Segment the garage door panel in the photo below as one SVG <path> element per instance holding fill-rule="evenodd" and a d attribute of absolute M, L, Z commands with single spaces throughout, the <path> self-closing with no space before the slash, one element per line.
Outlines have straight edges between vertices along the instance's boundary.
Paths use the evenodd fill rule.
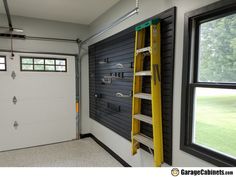
<path fill-rule="evenodd" d="M 71 87 L 71 79 L 65 78 L 52 78 L 54 77 L 50 78 L 35 78 L 21 77 L 23 78 L 18 78 L 15 82 L 16 85 L 18 85 L 18 88 L 17 93 L 18 93 L 23 97 L 36 97 L 34 96 L 41 97 L 45 97 L 49 98 L 61 96 L 65 95 L 65 92 L 73 92 L 74 90 L 75 89 Z M 24 80 L 27 80 L 27 82 L 24 82 Z M 62 89 L 56 89 L 58 88 L 64 88 Z M 53 87 L 52 85 L 53 83 Z"/>
<path fill-rule="evenodd" d="M 56 123 L 52 121 L 53 122 L 48 122 L 43 126 L 46 126 L 42 129 L 41 125 L 33 124 L 28 124 L 22 125 L 15 129 L 11 127 L 3 128 L 2 130 L 7 133 L 8 137 L 6 140 L 5 135 L 0 135 L 0 150 L 2 151 L 16 149 L 24 147 L 38 146 L 39 145 L 47 144 L 66 141 L 71 140 L 76 138 L 75 133 L 75 128 L 77 127 L 71 128 L 71 123 L 73 123 L 74 122 L 66 121 L 59 122 L 57 123 L 64 124 L 65 129 L 69 130 L 66 134 L 62 131 L 60 127 L 58 127 Z"/>
<path fill-rule="evenodd" d="M 72 104 L 66 100 L 62 100 L 55 102 L 54 100 L 46 101 L 38 101 L 38 103 L 36 104 L 32 102 L 34 101 L 23 101 L 20 103 L 18 105 L 15 112 L 18 116 L 23 117 L 25 117 L 25 120 L 29 120 L 28 119 L 33 121 L 36 120 L 49 120 L 53 119 L 54 120 L 63 119 L 67 119 L 68 115 L 72 113 L 76 114 L 75 113 L 75 104 Z M 72 107 L 68 108 L 68 104 L 72 105 L 70 106 Z"/>
<path fill-rule="evenodd" d="M 0 90 L 0 102 L 2 101 L 6 102 L 5 101 L 10 99 L 8 98 L 12 98 L 12 94 L 13 96 L 16 90 L 14 83 L 11 79 L 10 81 L 10 76 L 6 75 L 8 76 L 2 76 L 1 71 L 0 74 L 0 79 L 1 83 Z"/>
<path fill-rule="evenodd" d="M 14 145 L 18 143 L 15 142 L 19 141 L 16 137 L 17 133 L 12 126 L 1 126 L 1 132 L 5 132 L 2 134 L 0 134 L 0 142 L 1 140 L 0 147 L 0 151 L 4 151 L 14 149 L 18 147 Z M 7 134 L 7 139 L 6 137 Z"/>
<path fill-rule="evenodd" d="M 75 64 L 74 57 L 52 55 L 30 54 L 23 54 L 24 56 L 37 56 L 51 58 L 67 58 L 67 72 L 24 72 L 20 71 L 20 58 L 21 54 L 16 54 L 14 60 L 9 59 L 10 54 L 7 54 L 7 72 L 0 72 L 1 87 L 0 88 L 0 106 L 1 110 L 0 119 L 0 151 L 29 147 L 71 140 L 76 138 L 76 127 L 75 96 Z M 13 70 L 16 74 L 16 78 L 14 79 L 10 76 Z M 14 95 L 17 99 L 17 103 L 13 105 L 13 99 Z M 18 126 L 14 128 L 14 122 L 17 122 Z"/>
<path fill-rule="evenodd" d="M 5 122 L 8 122 L 14 120 L 14 104 L 13 106 L 10 100 L 8 101 L 4 101 L 0 102 L 0 110 L 1 108 L 0 117 L 0 133 L 2 132 L 1 129 L 1 128 Z"/>

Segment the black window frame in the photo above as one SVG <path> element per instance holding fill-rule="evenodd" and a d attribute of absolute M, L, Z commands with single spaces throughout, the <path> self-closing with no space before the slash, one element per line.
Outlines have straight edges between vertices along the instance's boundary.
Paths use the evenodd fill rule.
<path fill-rule="evenodd" d="M 63 73 L 67 72 L 68 68 L 67 70 L 67 59 L 65 58 L 59 58 L 43 57 L 37 57 L 25 56 L 21 56 L 20 59 L 20 71 L 25 72 L 63 72 Z M 22 63 L 23 58 L 24 59 L 32 59 L 33 61 L 33 63 L 32 64 L 28 64 Z M 33 67 L 33 69 L 31 70 L 24 69 L 23 70 L 22 65 L 32 65 Z M 44 65 L 44 69 L 42 70 L 37 70 L 35 69 L 35 65 Z M 44 61 L 43 64 L 35 64 L 34 61 L 35 59 L 39 59 Z M 56 67 L 59 66 L 65 66 L 65 71 L 57 70 Z M 57 60 L 64 61 L 65 63 L 65 65 L 58 65 L 57 66 L 56 61 L 59 61 Z M 45 60 L 53 60 L 54 62 L 54 64 L 45 64 Z M 46 66 L 54 66 L 55 70 L 46 70 Z"/>
<path fill-rule="evenodd" d="M 4 64 L 5 65 L 5 69 L 0 69 L 0 71 L 7 71 L 7 65 L 6 56 L 0 55 L 1 58 L 4 58 L 5 62 L 4 60 L 4 63 L 0 63 L 0 64 Z"/>
<path fill-rule="evenodd" d="M 195 10 L 194 10 L 185 14 L 184 25 L 184 37 L 183 60 L 182 83 L 182 90 L 181 113 L 181 125 L 180 148 L 181 150 L 186 152 L 208 162 L 213 164 L 217 166 L 236 166 L 236 161 L 235 159 L 225 155 L 209 149 L 203 147 L 193 143 L 192 138 L 193 123 L 194 119 L 193 117 L 194 97 L 194 91 L 196 87 L 203 88 L 217 88 L 232 89 L 236 89 L 236 83 L 214 83 L 202 82 L 198 81 L 198 59 L 199 29 L 199 25 L 203 22 L 210 21 L 236 12 L 236 4 L 235 0 L 223 0 Z"/>

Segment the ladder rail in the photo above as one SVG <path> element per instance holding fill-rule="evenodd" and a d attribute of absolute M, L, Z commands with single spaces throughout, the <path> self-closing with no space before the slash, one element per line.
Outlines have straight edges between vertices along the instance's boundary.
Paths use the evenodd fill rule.
<path fill-rule="evenodd" d="M 159 166 L 159 164 L 163 163 L 163 144 L 162 126 L 162 121 L 161 100 L 161 90 L 160 73 L 159 73 L 161 65 L 160 52 L 160 23 L 156 24 L 158 25 L 152 25 L 150 34 L 151 38 L 150 43 L 152 49 L 151 62 L 151 68 L 152 76 L 151 87 L 152 97 L 152 101 L 153 131 L 154 155 L 154 159 L 155 163 Z"/>
<path fill-rule="evenodd" d="M 133 95 L 135 94 L 138 92 L 141 92 L 142 78 L 138 77 L 135 77 L 135 73 L 143 67 L 142 57 L 141 55 L 137 55 L 136 57 L 136 49 L 138 48 L 142 48 L 144 45 L 145 36 L 144 35 L 145 29 L 143 29 L 144 32 L 140 34 L 136 30 L 135 45 L 135 49 L 134 54 L 135 58 L 134 63 L 134 71 L 133 90 Z M 132 153 L 133 155 L 137 153 L 137 149 L 139 148 L 138 142 L 134 138 L 135 135 L 140 132 L 140 121 L 132 118 L 132 135 L 131 133 L 132 141 Z M 141 100 L 136 98 L 133 96 L 132 105 L 132 115 L 139 114 L 141 111 Z"/>

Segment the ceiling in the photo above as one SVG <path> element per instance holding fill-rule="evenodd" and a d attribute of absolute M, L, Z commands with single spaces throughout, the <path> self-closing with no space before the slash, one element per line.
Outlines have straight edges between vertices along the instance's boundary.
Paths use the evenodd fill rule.
<path fill-rule="evenodd" d="M 92 22 L 109 9 L 120 0 L 8 0 L 9 9 L 11 15 L 15 15 L 29 17 L 38 18 L 42 19 L 53 20 L 65 22 L 69 22 L 87 25 L 91 24 Z M 2 0 L 0 0 L 0 13 L 5 13 L 4 5 Z"/>

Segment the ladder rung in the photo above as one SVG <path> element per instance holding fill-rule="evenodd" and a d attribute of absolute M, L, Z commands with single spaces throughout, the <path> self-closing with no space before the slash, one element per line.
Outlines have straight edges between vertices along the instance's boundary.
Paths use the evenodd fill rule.
<path fill-rule="evenodd" d="M 141 72 L 136 72 L 135 75 L 138 76 L 151 76 L 151 71 L 139 71 Z"/>
<path fill-rule="evenodd" d="M 151 47 L 147 47 L 139 49 L 136 50 L 136 54 L 142 53 L 145 52 L 151 52 Z"/>
<path fill-rule="evenodd" d="M 141 143 L 147 146 L 148 147 L 152 148 L 152 150 L 154 146 L 153 145 L 153 139 L 147 136 L 140 133 L 135 135 L 134 134 L 133 139 L 134 139 L 140 143 Z"/>
<path fill-rule="evenodd" d="M 141 114 L 136 114 L 132 117 L 134 118 L 141 121 L 145 122 L 152 125 L 152 117 Z"/>
<path fill-rule="evenodd" d="M 136 93 L 138 94 L 134 94 L 134 97 L 142 99 L 151 100 L 152 100 L 151 95 L 152 94 L 142 93 Z"/>

